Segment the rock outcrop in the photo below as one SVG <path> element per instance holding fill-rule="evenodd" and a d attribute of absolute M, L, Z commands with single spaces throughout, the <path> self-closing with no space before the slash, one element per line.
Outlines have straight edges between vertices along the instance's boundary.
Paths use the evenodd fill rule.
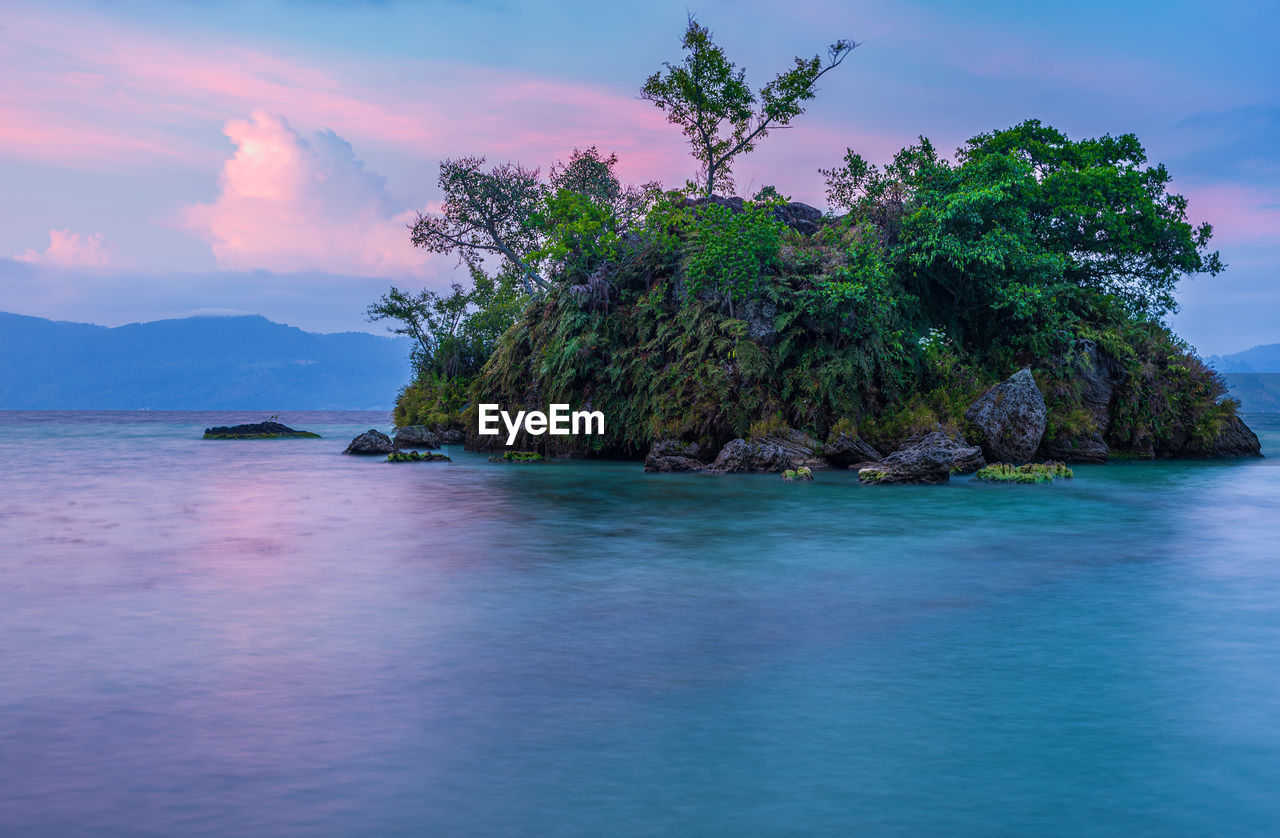
<path fill-rule="evenodd" d="M 940 432 L 935 431 L 927 434 L 918 440 L 907 444 L 875 464 L 858 470 L 859 482 L 878 484 L 939 484 L 949 482 L 957 459 L 971 460 L 975 453 L 980 454 L 976 448 L 966 448 L 953 439 Z"/>
<path fill-rule="evenodd" d="M 867 442 L 856 435 L 851 435 L 847 433 L 839 433 L 831 436 L 823 446 L 822 455 L 832 466 L 839 468 L 846 468 L 859 464 L 873 463 L 883 459 L 883 455 Z"/>
<path fill-rule="evenodd" d="M 1256 458 L 1262 456 L 1260 443 L 1257 437 L 1238 415 L 1233 415 L 1224 422 L 1216 439 L 1207 444 L 1190 438 L 1182 433 L 1175 433 L 1171 439 L 1155 451 L 1155 455 L 1162 458 L 1179 458 L 1198 459 L 1221 458 Z"/>
<path fill-rule="evenodd" d="M 800 431 L 787 430 L 751 440 L 735 439 L 725 444 L 714 461 L 705 470 L 713 472 L 730 473 L 766 472 L 779 473 L 805 466 L 812 469 L 827 467 L 818 452 L 821 448 L 820 443 Z"/>
<path fill-rule="evenodd" d="M 375 429 L 371 429 L 356 437 L 343 452 L 344 454 L 365 455 L 383 455 L 390 454 L 394 449 L 393 443 L 390 437 Z"/>
<path fill-rule="evenodd" d="M 463 445 L 466 440 L 466 434 L 463 430 L 455 428 L 450 428 L 439 431 L 440 442 L 445 445 Z"/>
<path fill-rule="evenodd" d="M 645 459 L 644 471 L 665 473 L 676 472 L 695 472 L 704 470 L 706 466 L 699 458 L 700 449 L 696 443 L 688 443 L 675 439 L 663 439 L 654 443 Z"/>
<path fill-rule="evenodd" d="M 296 430 L 277 422 L 268 421 L 259 423 L 245 424 L 233 426 L 218 426 L 205 429 L 203 439 L 265 439 L 288 438 L 320 438 L 319 434 Z"/>
<path fill-rule="evenodd" d="M 977 435 L 977 441 L 986 459 L 993 462 L 1026 463 L 1033 459 L 1041 444 L 1047 421 L 1047 409 L 1043 398 L 1029 369 L 1022 369 L 988 391 L 966 411 L 965 418 Z"/>
<path fill-rule="evenodd" d="M 1110 426 L 1111 404 L 1115 387 L 1125 378 L 1122 366 L 1104 352 L 1092 340 L 1078 340 L 1073 343 L 1071 358 L 1066 359 L 1065 364 L 1076 371 L 1076 377 L 1080 390 L 1081 405 L 1093 419 L 1094 430 L 1075 434 L 1058 434 L 1044 439 L 1040 449 L 1046 458 L 1071 463 L 1106 463 L 1111 455 L 1105 436 Z"/>
<path fill-rule="evenodd" d="M 432 449 L 440 447 L 441 443 L 440 436 L 424 425 L 407 425 L 397 430 L 392 444 L 395 449 L 406 449 L 411 448 Z"/>

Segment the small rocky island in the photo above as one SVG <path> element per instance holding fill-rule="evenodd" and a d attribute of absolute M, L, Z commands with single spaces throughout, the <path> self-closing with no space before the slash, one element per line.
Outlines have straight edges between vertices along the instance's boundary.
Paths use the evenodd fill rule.
<path fill-rule="evenodd" d="M 213 427 L 204 429 L 203 439 L 275 439 L 298 438 L 320 438 L 320 435 L 312 432 L 297 430 L 275 421 L 267 421 L 256 423 Z"/>

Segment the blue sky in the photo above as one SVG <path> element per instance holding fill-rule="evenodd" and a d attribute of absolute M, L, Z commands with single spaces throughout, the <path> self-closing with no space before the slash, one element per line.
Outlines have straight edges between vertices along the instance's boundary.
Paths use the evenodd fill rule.
<path fill-rule="evenodd" d="M 681 183 L 692 171 L 680 135 L 635 93 L 662 60 L 675 60 L 687 12 L 695 12 L 758 86 L 798 55 L 811 55 L 839 36 L 863 42 L 792 129 L 773 135 L 735 171 L 743 191 L 771 182 L 798 200 L 822 204 L 820 166 L 831 166 L 849 145 L 878 160 L 923 133 L 947 150 L 974 134 L 1037 117 L 1075 137 L 1135 132 L 1154 161 L 1167 163 L 1195 218 L 1212 221 L 1228 272 L 1184 282 L 1174 326 L 1206 355 L 1280 341 L 1280 163 L 1280 59 L 1274 46 L 1280 7 L 1237 3 L 768 3 L 524 4 L 499 2 L 410 4 L 387 1 L 322 3 L 9 3 L 0 30 L 0 177 L 0 310 L 110 324 L 210 311 L 251 312 L 314 330 L 369 329 L 360 312 L 389 284 L 442 287 L 454 278 L 453 260 L 412 251 L 403 232 L 405 220 L 437 199 L 434 171 L 443 157 L 474 153 L 545 166 L 588 144 L 616 151 L 631 179 Z"/>

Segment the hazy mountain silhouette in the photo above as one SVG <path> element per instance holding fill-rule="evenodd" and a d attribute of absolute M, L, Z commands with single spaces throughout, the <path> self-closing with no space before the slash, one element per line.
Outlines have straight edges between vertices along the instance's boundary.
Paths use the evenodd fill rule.
<path fill-rule="evenodd" d="M 126 325 L 114 328 L 0 313 L 0 409 L 390 409 L 398 391 L 409 380 L 408 345 L 406 339 L 359 333 L 316 334 L 270 321 L 260 316 L 205 316 Z"/>
<path fill-rule="evenodd" d="M 1228 385 L 1232 397 L 1240 401 L 1242 411 L 1280 412 L 1280 344 L 1267 344 L 1224 356 L 1209 356 L 1207 363 L 1222 374 Z"/>

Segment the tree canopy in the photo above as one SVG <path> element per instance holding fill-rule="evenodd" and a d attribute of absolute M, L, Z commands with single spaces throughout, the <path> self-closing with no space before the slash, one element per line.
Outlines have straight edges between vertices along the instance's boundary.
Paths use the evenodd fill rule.
<path fill-rule="evenodd" d="M 532 294 L 535 288 L 546 288 L 550 285 L 535 269 L 528 256 L 540 243 L 540 232 L 535 221 L 547 191 L 536 168 L 531 170 L 511 161 L 485 170 L 486 158 L 473 156 L 446 160 L 441 164 L 438 183 L 443 193 L 443 204 L 440 214 L 419 214 L 411 229 L 412 245 L 437 253 L 458 252 L 460 262 L 471 268 L 479 267 L 486 255 L 500 255 L 517 272 L 526 292 Z"/>

